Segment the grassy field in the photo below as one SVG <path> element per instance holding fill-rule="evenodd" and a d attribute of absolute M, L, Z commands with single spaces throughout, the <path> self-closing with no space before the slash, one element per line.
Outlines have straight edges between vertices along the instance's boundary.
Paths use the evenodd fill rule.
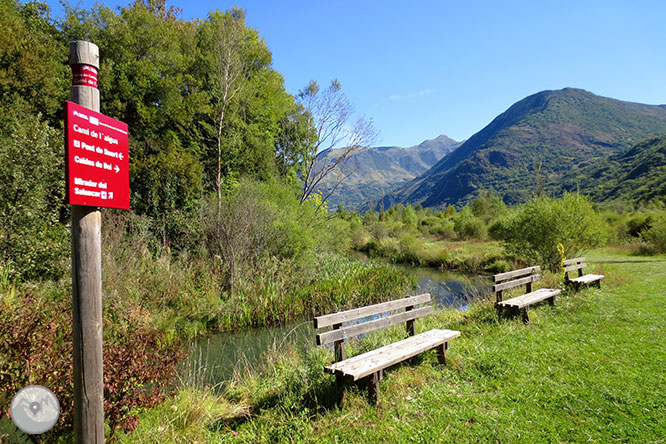
<path fill-rule="evenodd" d="M 434 352 L 425 353 L 414 365 L 401 365 L 386 372 L 380 384 L 382 399 L 379 408 L 368 405 L 363 390 L 348 388 L 340 408 L 333 401 L 335 394 L 333 378 L 322 373 L 321 366 L 331 358 L 328 351 L 313 350 L 304 357 L 287 352 L 273 353 L 265 373 L 239 375 L 236 382 L 217 395 L 212 389 L 186 387 L 158 408 L 144 413 L 137 431 L 120 438 L 125 442 L 225 442 L 254 443 L 295 442 L 344 443 L 560 443 L 666 443 L 666 256 L 641 257 L 606 251 L 590 254 L 591 270 L 606 274 L 602 290 L 592 289 L 557 299 L 554 309 L 544 305 L 531 311 L 531 324 L 525 327 L 519 320 L 498 322 L 491 302 L 479 303 L 464 312 L 444 311 L 417 325 L 417 331 L 435 327 L 459 329 L 464 335 L 452 343 L 446 367 L 437 366 Z M 401 328 L 354 344 L 351 353 L 360 352 L 400 335 Z"/>

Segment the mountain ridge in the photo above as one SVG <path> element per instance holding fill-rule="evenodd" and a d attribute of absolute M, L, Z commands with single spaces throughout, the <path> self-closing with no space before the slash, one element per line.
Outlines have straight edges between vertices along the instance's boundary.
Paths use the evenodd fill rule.
<path fill-rule="evenodd" d="M 561 90 L 546 90 L 531 95 L 515 103 L 422 175 L 412 180 L 390 195 L 385 196 L 377 205 L 386 208 L 398 203 L 420 204 L 431 207 L 463 204 L 470 201 L 480 189 L 490 189 L 502 195 L 508 204 L 523 202 L 533 195 L 539 181 L 553 182 L 573 169 L 581 168 L 596 161 L 618 153 L 644 139 L 666 134 L 666 105 L 647 105 L 603 97 L 581 89 L 566 88 Z"/>
<path fill-rule="evenodd" d="M 328 194 L 342 175 L 346 176 L 328 199 L 329 207 L 334 208 L 342 204 L 347 208 L 359 210 L 366 209 L 368 205 L 427 170 L 445 155 L 458 147 L 463 142 L 458 142 L 443 134 L 433 139 L 426 140 L 417 145 L 410 147 L 389 146 L 369 147 L 363 147 L 349 157 L 340 171 L 327 177 L 318 188 L 324 195 Z M 319 163 L 335 161 L 345 149 L 332 149 L 320 153 Z"/>

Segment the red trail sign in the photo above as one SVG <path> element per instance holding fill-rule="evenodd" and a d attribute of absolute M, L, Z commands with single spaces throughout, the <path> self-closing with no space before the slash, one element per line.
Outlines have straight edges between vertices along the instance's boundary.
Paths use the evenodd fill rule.
<path fill-rule="evenodd" d="M 74 103 L 67 101 L 65 109 L 67 202 L 72 205 L 79 205 L 129 209 L 129 170 L 128 147 L 128 125 L 124 123 Z"/>

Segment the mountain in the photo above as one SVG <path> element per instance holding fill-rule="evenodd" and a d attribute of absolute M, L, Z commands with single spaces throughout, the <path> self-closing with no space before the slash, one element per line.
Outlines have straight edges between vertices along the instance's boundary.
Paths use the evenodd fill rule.
<path fill-rule="evenodd" d="M 334 191 L 328 199 L 329 207 L 334 208 L 341 205 L 349 209 L 360 210 L 371 202 L 375 202 L 383 196 L 425 172 L 443 157 L 462 144 L 444 135 L 425 141 L 418 145 L 407 148 L 392 146 L 362 148 L 347 160 L 341 173 L 346 176 Z M 338 174 L 331 174 L 317 187 L 326 195 L 343 176 Z M 334 149 L 322 152 L 318 161 L 322 165 L 326 163 L 335 161 L 342 153 L 343 149 Z"/>
<path fill-rule="evenodd" d="M 666 105 L 645 105 L 601 97 L 580 89 L 566 88 L 562 90 L 539 92 L 516 103 L 430 169 L 381 201 L 385 208 L 398 203 L 420 204 L 431 207 L 467 203 L 481 189 L 495 190 L 508 204 L 524 202 L 534 194 L 538 184 L 557 181 L 565 175 L 601 159 L 620 153 L 642 140 L 666 134 Z"/>
<path fill-rule="evenodd" d="M 648 140 L 638 144 L 622 153 L 594 163 L 564 176 L 560 182 L 551 184 L 555 194 L 567 191 L 578 191 L 591 197 L 593 201 L 599 202 L 613 200 L 622 200 L 635 202 L 666 198 L 666 136 Z"/>

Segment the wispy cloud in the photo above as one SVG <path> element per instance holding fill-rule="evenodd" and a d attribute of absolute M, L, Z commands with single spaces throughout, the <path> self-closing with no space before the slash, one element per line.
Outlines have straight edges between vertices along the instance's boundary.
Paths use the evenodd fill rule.
<path fill-rule="evenodd" d="M 422 90 L 418 92 L 402 95 L 393 95 L 389 96 L 389 100 L 395 101 L 415 98 L 429 96 L 432 92 L 432 90 L 428 89 L 424 90 Z"/>

